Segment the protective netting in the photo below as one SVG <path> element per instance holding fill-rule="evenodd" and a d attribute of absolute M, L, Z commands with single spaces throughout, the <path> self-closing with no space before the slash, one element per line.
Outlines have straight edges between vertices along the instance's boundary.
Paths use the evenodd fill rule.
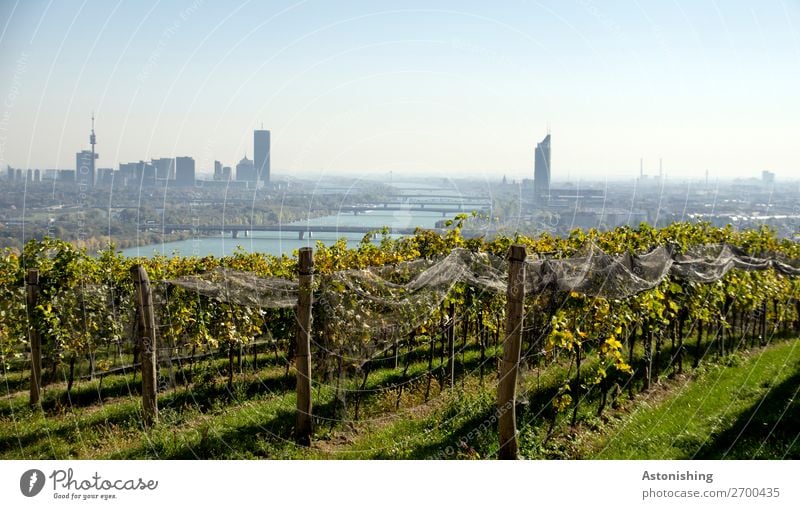
<path fill-rule="evenodd" d="M 672 273 L 676 276 L 683 279 L 705 283 L 717 281 L 733 268 L 739 268 L 745 270 L 766 270 L 772 266 L 772 258 L 755 258 L 730 245 L 708 245 L 694 247 L 686 254 L 676 256 Z"/>
<path fill-rule="evenodd" d="M 457 248 L 438 260 L 421 259 L 389 266 L 343 271 L 319 277 L 314 299 L 314 328 L 317 345 L 324 350 L 323 358 L 332 357 L 357 365 L 375 357 L 400 342 L 431 319 L 457 284 L 464 284 L 479 292 L 495 295 L 504 294 L 507 288 L 507 261 L 494 255 Z M 655 287 L 668 276 L 685 281 L 708 283 L 717 281 L 734 268 L 751 271 L 773 269 L 787 276 L 800 276 L 800 262 L 772 254 L 754 257 L 733 246 L 722 244 L 695 246 L 678 255 L 673 248 L 659 246 L 646 253 L 610 255 L 591 244 L 577 256 L 565 259 L 537 259 L 526 262 L 525 288 L 528 296 L 574 292 L 593 297 L 624 299 Z M 267 278 L 228 269 L 219 269 L 209 273 L 166 281 L 217 300 L 258 307 L 291 307 L 296 304 L 297 286 L 295 282 L 277 278 Z"/>
<path fill-rule="evenodd" d="M 456 284 L 464 283 L 476 289 L 493 293 L 505 292 L 505 262 L 500 258 L 484 253 L 474 253 L 464 249 L 455 249 L 439 261 L 416 261 L 401 263 L 391 268 L 384 267 L 377 271 L 371 269 L 343 271 L 321 278 L 314 306 L 315 327 L 319 343 L 332 357 L 341 359 L 348 364 L 359 364 L 396 345 L 412 332 L 429 321 L 433 311 L 439 309 Z"/>
<path fill-rule="evenodd" d="M 669 250 L 661 246 L 648 253 L 637 255 L 626 254 L 613 256 L 605 253 L 592 244 L 586 254 L 568 259 L 538 260 L 526 263 L 526 295 L 550 292 L 576 292 L 591 296 L 620 299 L 654 288 L 669 273 L 672 263 Z"/>
<path fill-rule="evenodd" d="M 164 281 L 165 284 L 179 287 L 216 300 L 240 305 L 257 307 L 265 309 L 274 308 L 290 308 L 296 305 L 297 299 L 297 282 L 281 278 L 271 278 L 262 277 L 252 273 L 218 267 L 212 271 L 200 275 L 188 276 Z"/>

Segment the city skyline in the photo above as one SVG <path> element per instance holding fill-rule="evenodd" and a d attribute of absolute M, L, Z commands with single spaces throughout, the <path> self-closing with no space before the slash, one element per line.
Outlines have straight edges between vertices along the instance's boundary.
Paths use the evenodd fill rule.
<path fill-rule="evenodd" d="M 631 2 L 597 5 L 592 2 L 488 5 L 448 1 L 431 8 L 421 1 L 397 7 L 350 1 L 334 7 L 321 2 L 219 5 L 198 1 L 128 4 L 89 1 L 84 4 L 21 2 L 0 5 L 0 73 L 7 77 L 0 93 L 0 165 L 21 168 L 71 168 L 79 151 L 87 149 L 87 118 L 95 110 L 99 138 L 97 168 L 114 167 L 123 162 L 186 155 L 195 157 L 197 173 L 210 174 L 217 159 L 232 167 L 246 153 L 253 158 L 251 131 L 268 124 L 280 149 L 269 159 L 272 173 L 376 174 L 390 171 L 412 175 L 531 177 L 535 144 L 549 125 L 559 138 L 553 180 L 637 176 L 641 157 L 651 175 L 662 158 L 667 177 L 694 177 L 708 170 L 712 178 L 759 177 L 762 171 L 773 171 L 779 180 L 800 178 L 800 153 L 794 145 L 800 137 L 800 100 L 794 91 L 800 87 L 800 6 L 780 1 L 761 3 L 757 12 L 744 2 L 647 5 Z"/>

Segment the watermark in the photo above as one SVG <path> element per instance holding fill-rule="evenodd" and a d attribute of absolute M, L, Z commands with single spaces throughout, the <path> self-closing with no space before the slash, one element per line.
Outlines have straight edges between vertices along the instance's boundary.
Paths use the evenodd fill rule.
<path fill-rule="evenodd" d="M 137 80 L 141 83 L 147 81 L 157 66 L 163 52 L 169 42 L 176 34 L 191 16 L 204 4 L 204 0 L 196 0 L 194 3 L 179 13 L 178 18 L 174 20 L 172 24 L 163 31 L 161 36 L 157 42 L 156 47 L 147 60 L 144 66 L 137 76 Z"/>
<path fill-rule="evenodd" d="M 0 168 L 5 168 L 7 159 L 6 156 L 7 135 L 12 117 L 12 111 L 16 104 L 22 85 L 22 78 L 27 71 L 28 65 L 29 54 L 23 51 L 17 60 L 15 69 L 12 76 L 9 90 L 3 100 L 4 111 L 0 119 Z"/>
<path fill-rule="evenodd" d="M 159 480 L 140 478 L 109 478 L 95 471 L 90 477 L 79 477 L 73 469 L 53 469 L 49 475 L 38 469 L 29 469 L 20 476 L 20 490 L 23 496 L 31 498 L 41 494 L 48 485 L 53 492 L 45 496 L 58 500 L 112 500 L 117 499 L 126 492 L 137 491 L 141 492 L 154 491 L 159 487 Z"/>
<path fill-rule="evenodd" d="M 497 429 L 497 424 L 501 416 L 513 408 L 514 402 L 511 401 L 498 408 L 487 418 L 468 432 L 457 439 L 459 446 L 466 448 L 469 443 L 483 435 Z M 458 451 L 452 446 L 447 446 L 426 459 L 432 460 L 453 458 Z"/>
<path fill-rule="evenodd" d="M 20 481 L 20 489 L 22 494 L 27 497 L 34 497 L 40 493 L 45 483 L 45 476 L 43 472 L 37 469 L 31 469 L 22 474 Z"/>

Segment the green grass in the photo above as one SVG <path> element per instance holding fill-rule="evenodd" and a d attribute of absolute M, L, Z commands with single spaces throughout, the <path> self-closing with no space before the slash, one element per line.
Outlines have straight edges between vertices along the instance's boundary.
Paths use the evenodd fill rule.
<path fill-rule="evenodd" d="M 368 378 L 359 405 L 359 420 L 354 420 L 355 398 L 350 393 L 344 414 L 332 382 L 314 384 L 313 397 L 317 419 L 312 448 L 297 447 L 292 440 L 295 402 L 294 375 L 264 353 L 259 370 L 236 374 L 232 393 L 226 386 L 225 359 L 203 360 L 192 384 L 159 394 L 160 424 L 144 430 L 140 417 L 139 381 L 128 375 L 108 375 L 104 380 L 80 381 L 68 396 L 63 382 L 46 388 L 42 409 L 33 411 L 27 407 L 27 391 L 12 392 L 0 401 L 0 458 L 192 459 L 287 458 L 374 458 L 413 459 L 436 458 L 495 458 L 497 446 L 495 411 L 496 383 L 491 349 L 483 384 L 478 377 L 479 351 L 470 346 L 458 359 L 456 388 L 441 388 L 436 377 L 431 380 L 430 400 L 426 402 L 427 362 L 424 352 L 409 365 L 406 375 L 389 360 L 375 366 Z M 668 380 L 669 351 L 664 352 L 660 380 L 649 394 L 636 396 L 630 402 L 623 393 L 621 410 L 607 412 L 611 418 L 596 417 L 598 391 L 588 391 L 582 403 L 576 428 L 569 425 L 571 412 L 553 417 L 551 399 L 570 371 L 568 359 L 524 372 L 519 388 L 518 421 L 521 454 L 528 458 L 751 458 L 798 457 L 800 419 L 796 392 L 800 382 L 800 347 L 795 340 L 777 342 L 769 347 L 705 362 L 693 373 Z M 583 364 L 587 377 L 598 360 L 590 355 Z M 355 391 L 362 381 L 360 375 L 349 380 L 345 388 Z M 433 370 L 440 373 L 438 355 Z"/>
<path fill-rule="evenodd" d="M 750 356 L 735 356 L 727 360 L 728 366 L 718 364 L 699 369 L 695 378 L 675 383 L 675 387 L 663 397 L 655 395 L 652 402 L 644 400 L 629 414 L 594 438 L 587 446 L 587 456 L 595 458 L 642 459 L 761 459 L 800 458 L 800 403 L 797 398 L 800 385 L 800 344 L 796 341 L 789 341 L 756 351 Z"/>

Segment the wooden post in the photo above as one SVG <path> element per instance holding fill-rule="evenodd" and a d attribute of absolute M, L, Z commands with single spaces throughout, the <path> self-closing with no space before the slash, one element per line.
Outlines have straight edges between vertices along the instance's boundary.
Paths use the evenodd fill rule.
<path fill-rule="evenodd" d="M 503 347 L 503 355 L 499 377 L 498 398 L 499 434 L 499 459 L 517 459 L 517 452 L 518 448 L 515 410 L 517 378 L 521 347 L 521 337 L 523 321 L 523 311 L 526 251 L 523 245 L 512 245 L 508 252 L 509 268 L 507 294 L 506 319 L 506 335 Z"/>
<path fill-rule="evenodd" d="M 313 428 L 311 392 L 311 370 L 310 343 L 312 299 L 313 265 L 313 252 L 311 247 L 304 247 L 299 249 L 299 275 L 298 302 L 296 312 L 296 352 L 295 356 L 296 368 L 296 386 L 297 406 L 295 435 L 297 443 L 306 446 L 310 445 Z"/>
<path fill-rule="evenodd" d="M 448 345 L 448 370 L 450 389 L 454 388 L 455 360 L 455 303 L 451 302 L 448 310 L 449 318 L 446 329 L 446 334 Z"/>
<path fill-rule="evenodd" d="M 643 326 L 644 354 L 643 352 L 644 368 L 644 383 L 643 392 L 646 392 L 650 390 L 652 374 L 653 359 L 652 354 L 652 347 L 653 337 L 652 324 L 648 319 Z"/>
<path fill-rule="evenodd" d="M 134 285 L 136 304 L 138 309 L 139 325 L 138 329 L 139 333 L 138 343 L 141 362 L 142 384 L 143 419 L 146 426 L 158 422 L 158 411 L 156 395 L 157 388 L 156 353 L 156 333 L 155 318 L 150 281 L 145 268 L 139 264 L 132 266 L 130 270 Z"/>
<path fill-rule="evenodd" d="M 28 327 L 31 352 L 31 374 L 30 397 L 30 406 L 35 407 L 40 404 L 41 382 L 41 340 L 38 327 L 33 318 L 35 308 L 38 304 L 39 284 L 39 273 L 37 269 L 29 269 L 27 273 L 27 292 L 26 297 L 27 305 Z"/>

